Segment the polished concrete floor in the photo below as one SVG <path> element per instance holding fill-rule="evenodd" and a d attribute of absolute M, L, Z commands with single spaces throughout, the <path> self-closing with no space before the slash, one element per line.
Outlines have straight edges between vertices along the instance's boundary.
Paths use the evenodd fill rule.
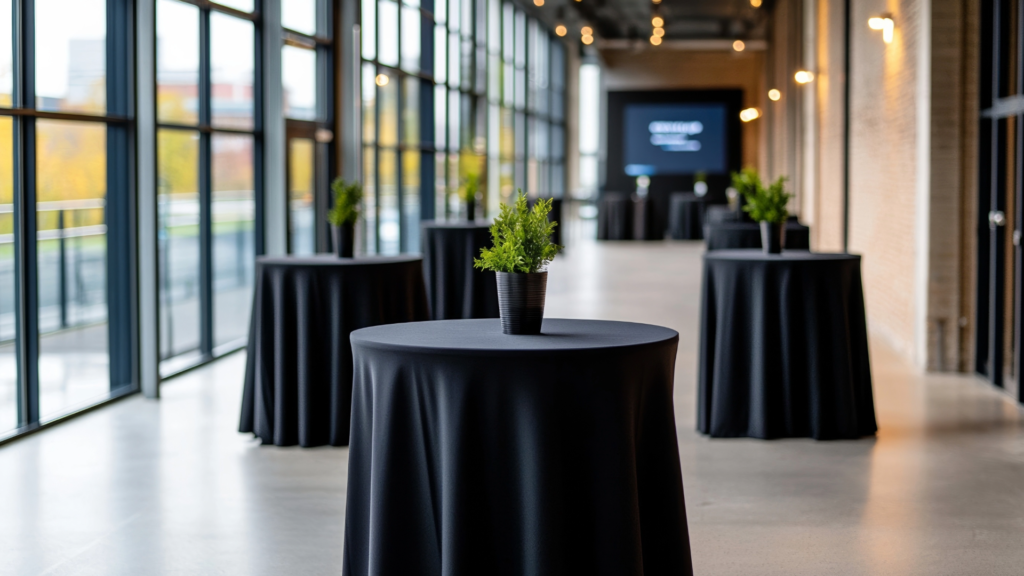
<path fill-rule="evenodd" d="M 865 575 L 1024 575 L 1024 429 L 1021 412 L 1015 404 L 974 377 L 920 374 L 877 339 L 872 341 L 872 359 L 880 433 L 876 439 L 843 442 L 710 440 L 694 432 L 701 245 L 697 244 L 578 244 L 550 270 L 548 316 L 619 319 L 664 324 L 681 332 L 675 401 L 695 569 L 698 575 L 778 576 Z M 340 574 L 347 450 L 261 447 L 249 437 L 236 433 L 244 355 L 238 354 L 165 383 L 161 402 L 134 397 L 0 448 L 0 575 L 140 575 L 158 574 L 277 575 Z"/>

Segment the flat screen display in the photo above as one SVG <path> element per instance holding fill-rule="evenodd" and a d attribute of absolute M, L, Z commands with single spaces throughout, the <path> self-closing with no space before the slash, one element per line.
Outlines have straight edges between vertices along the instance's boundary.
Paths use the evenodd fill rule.
<path fill-rule="evenodd" d="M 627 104 L 624 108 L 624 170 L 628 176 L 676 175 L 693 174 L 697 172 L 718 173 L 727 173 L 727 106 L 723 103 L 663 104 L 638 104 Z"/>

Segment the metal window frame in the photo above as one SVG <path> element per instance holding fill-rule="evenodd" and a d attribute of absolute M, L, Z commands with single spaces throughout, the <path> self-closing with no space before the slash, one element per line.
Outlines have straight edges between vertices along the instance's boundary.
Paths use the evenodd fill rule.
<path fill-rule="evenodd" d="M 12 5 L 12 52 L 15 82 L 12 107 L 0 108 L 0 116 L 12 117 L 13 129 L 15 276 L 17 427 L 0 437 L 0 445 L 74 416 L 139 390 L 137 334 L 138 301 L 135 288 L 134 243 L 136 224 L 134 216 L 134 154 L 133 59 L 134 3 L 130 0 L 106 0 L 106 110 L 102 115 L 37 110 L 35 87 L 35 0 L 13 0 Z M 39 120 L 55 120 L 105 125 L 106 147 L 106 201 L 104 215 L 107 225 L 107 263 L 116 262 L 121 265 L 106 267 L 106 286 L 110 396 L 91 405 L 72 407 L 42 422 L 39 388 L 39 365 L 40 343 L 39 324 L 37 224 L 37 124 Z"/>
<path fill-rule="evenodd" d="M 260 2 L 255 2 L 253 13 L 245 12 L 204 0 L 173 0 L 198 7 L 199 65 L 198 90 L 199 112 L 196 124 L 188 124 L 155 120 L 155 136 L 165 129 L 192 132 L 198 134 L 198 199 L 200 211 L 199 232 L 199 316 L 200 336 L 198 349 L 174 350 L 166 357 L 158 350 L 159 364 L 198 353 L 191 362 L 176 363 L 174 370 L 160 371 L 161 378 L 184 372 L 241 349 L 245 344 L 244 339 L 217 346 L 215 331 L 215 296 L 213 287 L 214 271 L 212 208 L 212 141 L 216 134 L 229 134 L 249 136 L 253 139 L 253 174 L 255 211 L 254 238 L 254 258 L 264 251 L 265 235 L 263 214 L 264 184 L 262 165 L 264 158 L 262 79 L 262 14 Z M 212 116 L 212 78 L 211 17 L 214 12 L 251 22 L 253 26 L 253 124 L 251 129 L 215 126 Z M 154 90 L 154 105 L 159 91 Z M 154 78 L 159 73 L 154 68 Z"/>

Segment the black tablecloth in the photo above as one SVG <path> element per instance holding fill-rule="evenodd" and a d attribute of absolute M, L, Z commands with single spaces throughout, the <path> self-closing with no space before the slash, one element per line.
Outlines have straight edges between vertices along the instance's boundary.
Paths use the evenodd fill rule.
<path fill-rule="evenodd" d="M 352 333 L 355 369 L 343 574 L 350 576 L 479 576 L 564 575 L 611 576 L 692 574 L 672 397 L 673 375 L 678 335 L 667 328 L 629 323 L 547 319 L 540 336 L 503 336 L 498 320 L 445 321 L 372 328 Z"/>
<path fill-rule="evenodd" d="M 669 230 L 671 239 L 683 240 L 702 239 L 705 209 L 705 199 L 691 192 L 677 192 L 670 195 L 669 212 Z"/>
<path fill-rule="evenodd" d="M 425 284 L 432 319 L 498 318 L 499 312 L 495 273 L 473 269 L 473 259 L 479 257 L 481 248 L 493 246 L 488 223 L 428 221 L 422 224 L 421 239 Z"/>
<path fill-rule="evenodd" d="M 662 240 L 664 237 L 664 228 L 659 228 L 658 220 L 655 216 L 655 204 L 653 199 L 649 196 L 642 197 L 634 195 L 632 198 L 632 215 L 633 219 L 632 236 L 633 240 Z"/>
<path fill-rule="evenodd" d="M 706 250 L 761 248 L 761 234 L 759 222 L 728 222 L 717 224 L 706 224 L 705 229 Z M 809 227 L 790 220 L 786 225 L 785 249 L 792 250 L 810 250 Z"/>
<path fill-rule="evenodd" d="M 629 194 L 609 192 L 603 194 L 598 203 L 598 240 L 628 240 L 633 238 L 632 213 L 632 201 Z"/>
<path fill-rule="evenodd" d="M 255 292 L 250 331 L 240 427 L 240 432 L 253 432 L 266 444 L 311 446 L 324 445 L 343 446 L 348 444 L 352 377 L 352 358 L 349 334 L 356 329 L 377 325 L 428 319 L 421 258 L 417 257 L 385 257 L 341 259 L 331 255 L 311 257 L 262 257 L 257 259 Z"/>
<path fill-rule="evenodd" d="M 729 222 L 740 222 L 744 220 L 744 213 L 734 210 L 726 205 L 715 205 L 707 207 L 705 218 L 705 224 L 717 224 Z"/>
<path fill-rule="evenodd" d="M 818 439 L 849 439 L 873 435 L 876 431 L 859 255 L 791 252 L 767 256 L 760 251 L 738 250 L 704 254 L 704 266 L 699 366 L 698 430 L 715 437 L 749 436 L 758 438 L 811 437 Z"/>

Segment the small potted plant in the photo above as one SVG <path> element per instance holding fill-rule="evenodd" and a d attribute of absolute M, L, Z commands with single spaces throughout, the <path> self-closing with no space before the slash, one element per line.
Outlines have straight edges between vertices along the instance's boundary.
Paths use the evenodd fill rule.
<path fill-rule="evenodd" d="M 785 177 L 781 177 L 766 188 L 757 180 L 756 192 L 746 195 L 747 204 L 743 208 L 752 218 L 760 223 L 762 242 L 762 248 L 766 254 L 777 254 L 781 252 L 785 243 L 785 228 L 788 215 L 787 204 L 792 195 L 785 191 Z"/>
<path fill-rule="evenodd" d="M 737 194 L 733 197 L 729 197 L 729 204 L 731 209 L 738 212 L 740 211 L 740 201 L 745 202 L 747 198 L 757 193 L 758 189 L 762 184 L 759 174 L 755 168 L 751 167 L 747 167 L 738 172 L 732 172 L 731 176 L 732 182 L 732 188 Z"/>
<path fill-rule="evenodd" d="M 362 186 L 357 182 L 348 183 L 339 176 L 331 184 L 334 199 L 332 207 L 328 213 L 327 218 L 332 228 L 335 251 L 339 258 L 350 258 L 354 256 L 355 225 L 359 218 L 359 209 L 363 196 Z"/>
<path fill-rule="evenodd" d="M 465 216 L 467 221 L 474 221 L 476 217 L 476 205 L 477 195 L 479 191 L 480 177 L 477 173 L 471 171 L 464 179 L 459 191 L 460 198 L 465 208 Z"/>
<path fill-rule="evenodd" d="M 703 197 L 708 193 L 707 174 L 703 171 L 697 171 L 694 176 L 694 183 L 693 187 L 695 195 L 698 197 Z"/>
<path fill-rule="evenodd" d="M 520 189 L 514 205 L 501 204 L 499 214 L 490 229 L 494 247 L 481 249 L 480 257 L 474 263 L 475 268 L 496 272 L 500 315 L 503 334 L 540 334 L 546 294 L 547 266 L 562 248 L 551 241 L 552 233 L 558 223 L 547 220 L 552 206 L 552 199 L 537 200 L 531 210 L 528 206 L 526 197 Z"/>

